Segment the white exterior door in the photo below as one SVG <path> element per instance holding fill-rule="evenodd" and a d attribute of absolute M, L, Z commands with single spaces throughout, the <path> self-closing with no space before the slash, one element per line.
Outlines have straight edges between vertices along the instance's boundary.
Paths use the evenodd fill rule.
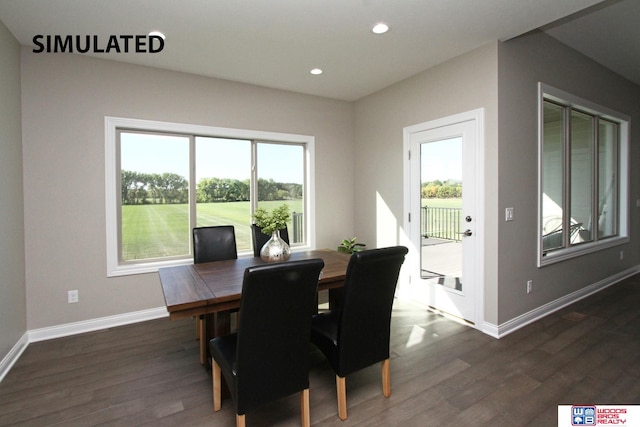
<path fill-rule="evenodd" d="M 482 109 L 462 114 L 405 128 L 405 147 L 409 152 L 405 169 L 405 205 L 408 210 L 405 225 L 410 246 L 410 255 L 407 263 L 409 279 L 408 292 L 411 298 L 436 310 L 477 325 L 482 319 L 483 278 L 482 271 L 483 260 L 482 247 L 482 167 L 479 161 L 479 149 L 482 139 Z"/>

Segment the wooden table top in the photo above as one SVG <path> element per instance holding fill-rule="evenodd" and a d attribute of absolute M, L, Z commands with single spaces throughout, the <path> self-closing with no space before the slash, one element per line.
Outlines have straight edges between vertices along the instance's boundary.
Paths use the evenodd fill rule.
<path fill-rule="evenodd" d="M 267 263 L 257 256 L 232 260 L 163 268 L 159 269 L 159 274 L 167 308 L 171 318 L 180 318 L 226 310 L 239 307 L 244 271 L 249 267 Z M 343 284 L 350 255 L 341 253 L 334 250 L 323 249 L 292 253 L 290 261 L 318 258 L 323 258 L 325 266 L 321 273 L 319 284 L 319 290 L 341 287 Z"/>

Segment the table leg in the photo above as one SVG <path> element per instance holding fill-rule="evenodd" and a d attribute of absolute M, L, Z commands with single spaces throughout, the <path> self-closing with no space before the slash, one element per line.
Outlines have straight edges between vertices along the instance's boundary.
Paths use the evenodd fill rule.
<path fill-rule="evenodd" d="M 231 311 L 221 311 L 213 314 L 214 322 L 213 330 L 214 336 L 223 336 L 231 334 Z"/>
<path fill-rule="evenodd" d="M 200 315 L 197 320 L 199 324 L 198 328 L 200 345 L 200 363 L 203 365 L 210 363 L 209 347 L 209 341 L 216 336 L 222 336 L 230 334 L 231 328 L 231 311 L 224 311 L 222 312 L 218 312 L 207 315 Z"/>
<path fill-rule="evenodd" d="M 198 329 L 200 345 L 200 363 L 203 365 L 210 362 L 208 362 L 208 346 L 206 320 L 207 316 L 203 315 L 199 315 L 197 318 L 198 325 Z"/>

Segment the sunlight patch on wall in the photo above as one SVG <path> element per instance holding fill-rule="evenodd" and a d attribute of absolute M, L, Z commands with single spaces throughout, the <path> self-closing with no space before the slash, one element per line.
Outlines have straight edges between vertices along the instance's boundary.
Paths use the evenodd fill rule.
<path fill-rule="evenodd" d="M 390 246 L 394 246 L 398 244 L 398 221 L 378 191 L 376 193 L 376 247 L 380 248 Z"/>

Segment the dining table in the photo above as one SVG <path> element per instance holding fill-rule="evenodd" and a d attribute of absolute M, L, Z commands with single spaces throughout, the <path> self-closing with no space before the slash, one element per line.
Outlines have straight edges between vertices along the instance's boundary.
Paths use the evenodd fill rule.
<path fill-rule="evenodd" d="M 159 268 L 158 271 L 167 310 L 171 320 L 195 317 L 200 319 L 199 335 L 200 343 L 200 363 L 205 364 L 208 359 L 208 342 L 213 337 L 228 334 L 231 328 L 230 314 L 240 306 L 244 273 L 247 268 L 269 263 L 258 257 L 242 257 L 237 259 Z M 321 258 L 325 264 L 319 278 L 318 291 L 330 290 L 330 305 L 337 298 L 331 294 L 343 286 L 350 255 L 329 249 L 292 252 L 290 259 L 281 262 Z"/>

